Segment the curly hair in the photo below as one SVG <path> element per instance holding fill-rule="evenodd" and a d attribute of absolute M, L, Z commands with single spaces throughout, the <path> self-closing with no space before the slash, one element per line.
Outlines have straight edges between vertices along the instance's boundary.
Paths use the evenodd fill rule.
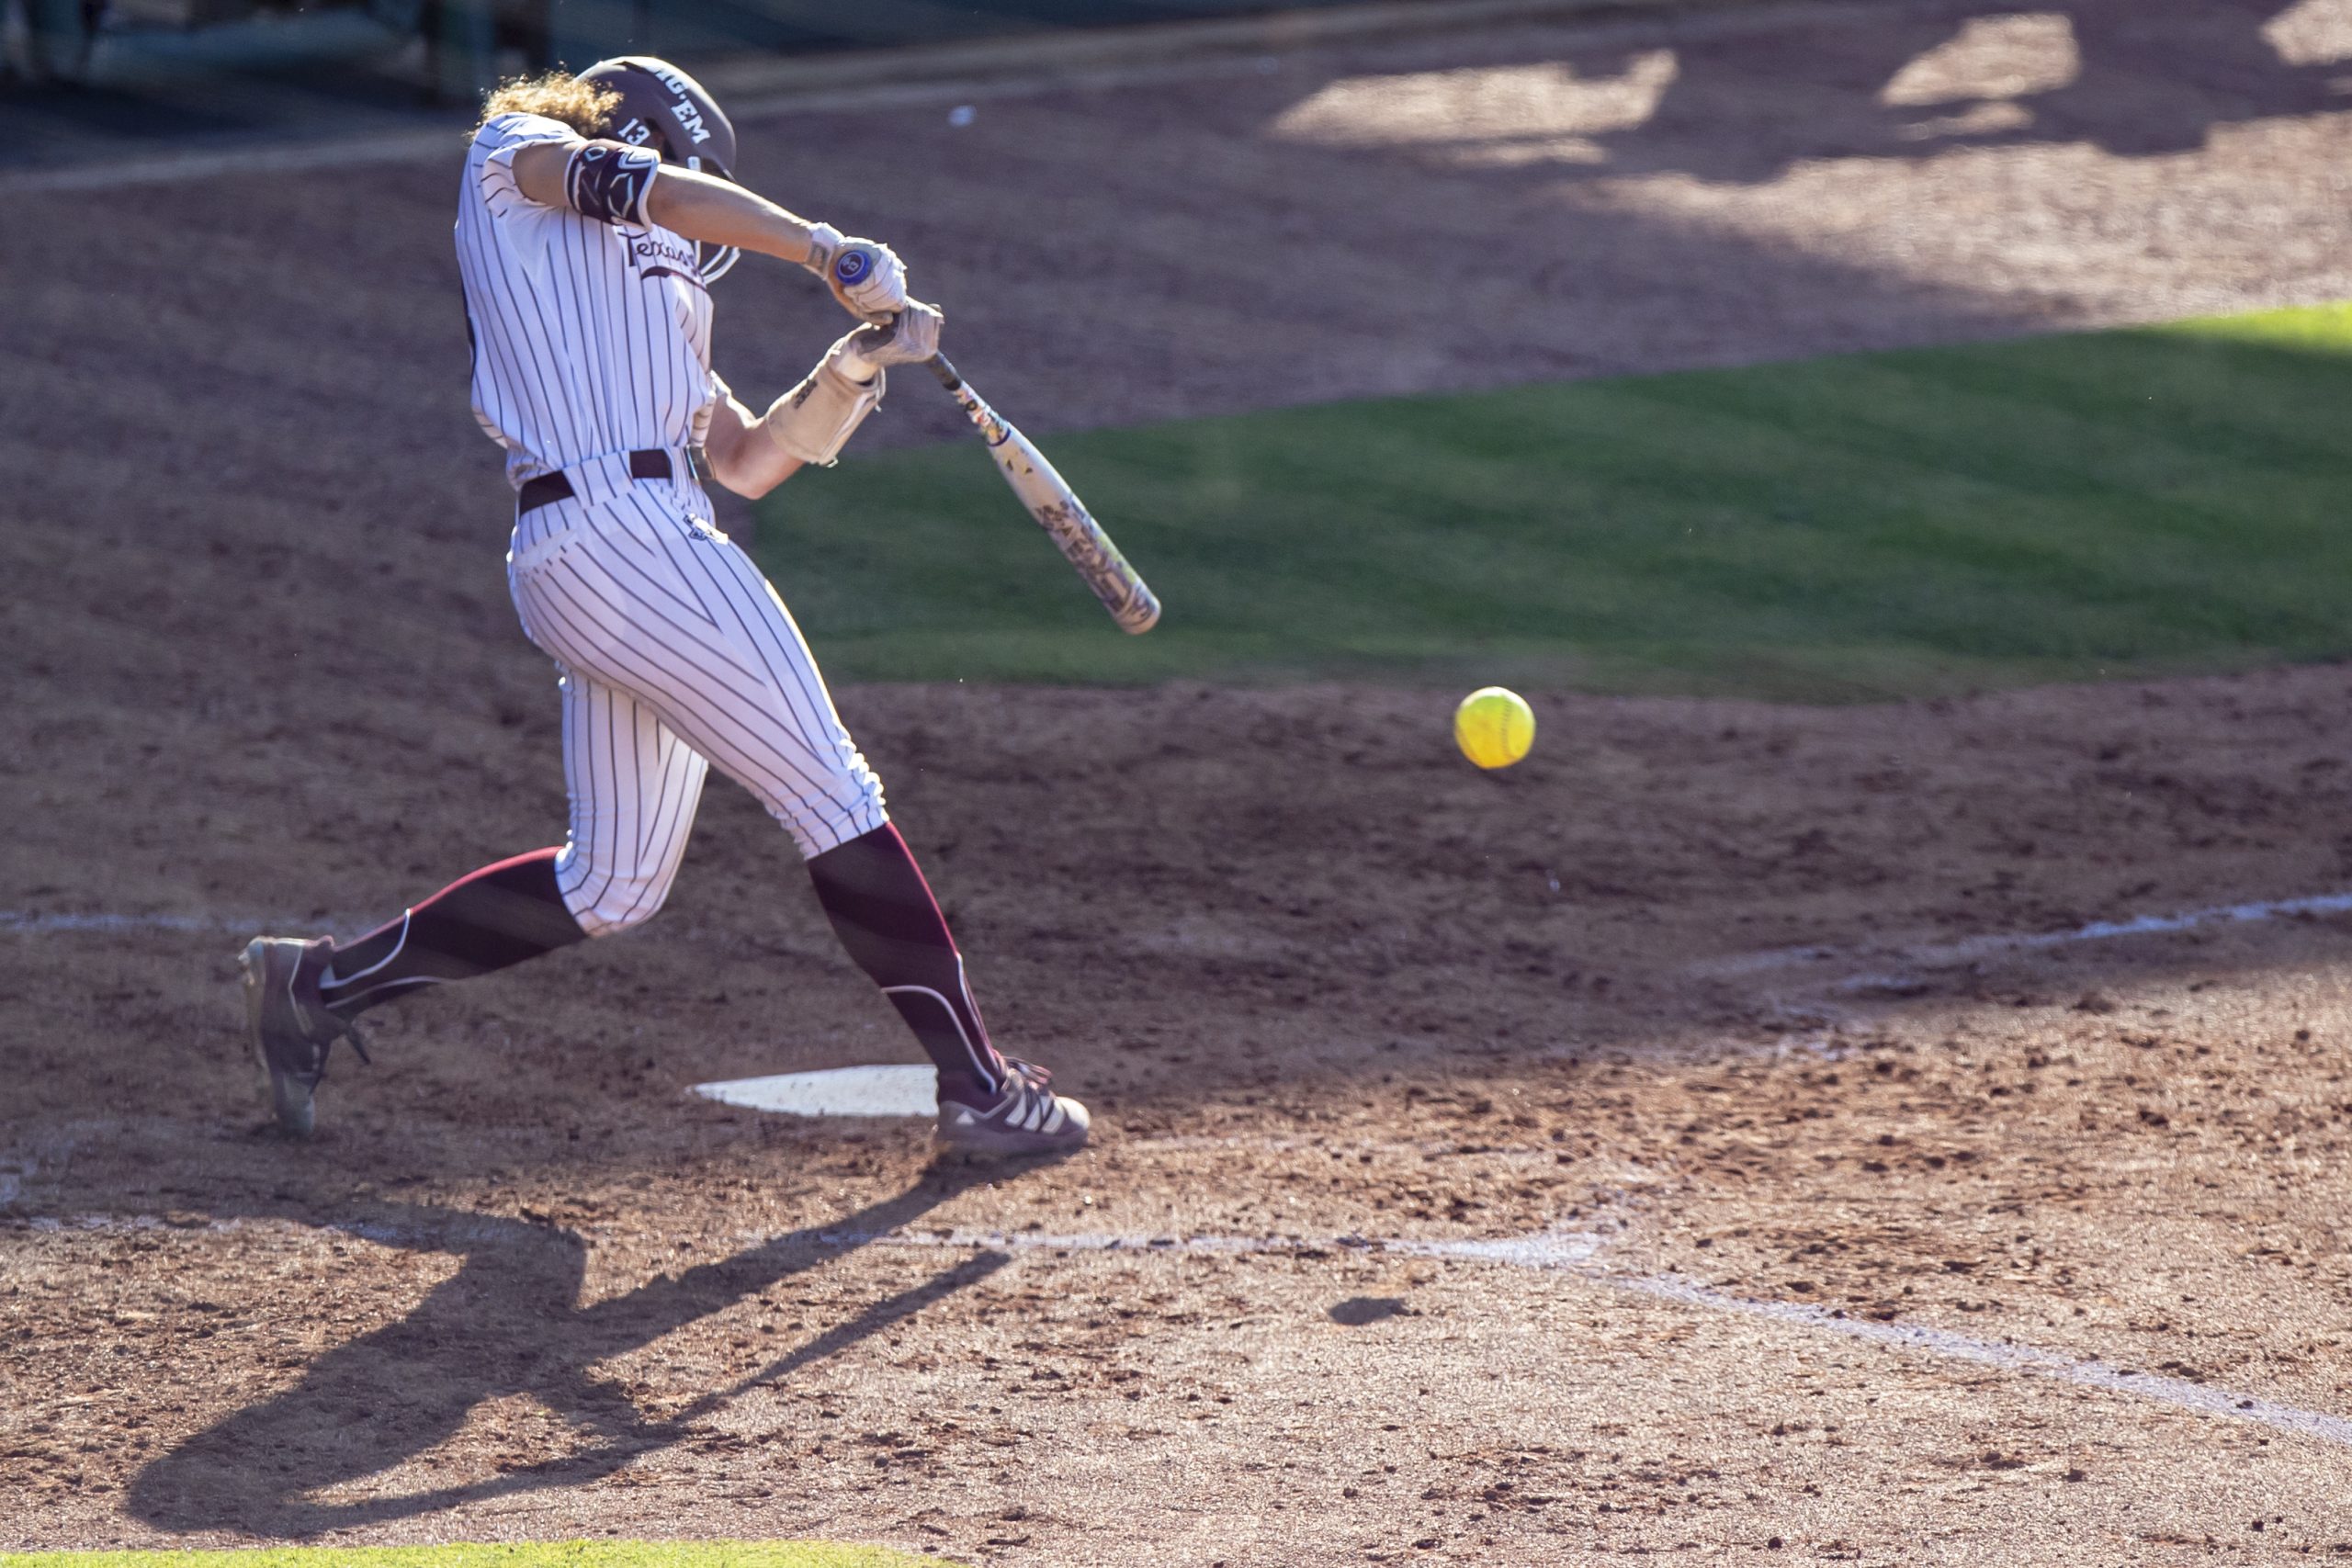
<path fill-rule="evenodd" d="M 489 95 L 484 103 L 481 123 L 503 114 L 519 112 L 545 117 L 566 124 L 584 137 L 594 137 L 610 129 L 621 96 L 609 87 L 582 82 L 570 73 L 559 69 L 502 84 Z"/>

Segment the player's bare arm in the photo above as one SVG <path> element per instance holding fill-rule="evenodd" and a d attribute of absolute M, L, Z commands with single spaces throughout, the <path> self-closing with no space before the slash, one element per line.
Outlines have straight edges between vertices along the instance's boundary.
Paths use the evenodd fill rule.
<path fill-rule="evenodd" d="M 756 414 L 740 400 L 729 394 L 713 404 L 705 440 L 706 455 L 713 478 L 729 491 L 752 500 L 767 494 L 804 465 L 764 436 L 762 427 L 765 415 Z"/>
<path fill-rule="evenodd" d="M 662 170 L 647 198 L 646 214 L 656 222 L 691 239 L 752 251 L 800 265 L 810 265 L 824 249 L 818 222 L 801 218 L 751 190 L 696 172 L 673 168 Z M 588 141 L 541 143 L 522 149 L 513 160 L 516 181 L 524 194 L 535 202 L 554 208 L 571 205 L 566 179 L 572 162 Z"/>
<path fill-rule="evenodd" d="M 765 494 L 808 462 L 830 463 L 880 396 L 884 372 L 891 366 L 921 363 L 937 354 L 943 318 L 935 307 L 911 300 L 888 327 L 864 326 L 838 342 L 808 377 L 758 415 L 729 391 L 713 404 L 704 448 L 713 477 L 727 489 L 752 500 Z"/>
<path fill-rule="evenodd" d="M 650 186 L 641 197 L 643 218 L 695 242 L 769 255 L 804 267 L 824 278 L 843 308 L 867 321 L 886 316 L 906 304 L 905 268 L 890 248 L 871 241 L 849 241 L 833 226 L 805 219 L 745 187 L 698 171 L 665 165 L 649 173 Z M 577 209 L 582 198 L 582 158 L 594 148 L 619 146 L 583 140 L 543 142 L 519 150 L 512 161 L 518 186 L 526 197 L 542 206 Z M 828 265 L 843 244 L 854 243 L 873 252 L 877 264 L 855 287 L 846 289 L 832 282 Z"/>
<path fill-rule="evenodd" d="M 838 233 L 800 217 L 750 189 L 692 171 L 666 168 L 656 180 L 648 203 L 648 213 L 657 223 L 691 238 L 765 254 L 803 266 L 820 266 L 841 242 Z"/>

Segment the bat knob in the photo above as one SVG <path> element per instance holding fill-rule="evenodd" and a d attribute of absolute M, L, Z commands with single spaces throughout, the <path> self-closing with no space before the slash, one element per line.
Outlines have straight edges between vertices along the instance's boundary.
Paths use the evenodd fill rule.
<path fill-rule="evenodd" d="M 852 288 L 865 280 L 876 268 L 878 258 L 875 251 L 865 245 L 850 244 L 837 251 L 831 264 L 831 281 L 842 289 Z"/>

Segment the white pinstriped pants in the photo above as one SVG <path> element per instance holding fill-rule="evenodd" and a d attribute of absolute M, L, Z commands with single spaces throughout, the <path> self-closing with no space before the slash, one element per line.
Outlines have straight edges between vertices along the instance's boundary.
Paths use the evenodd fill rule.
<path fill-rule="evenodd" d="M 660 908 L 677 873 L 710 763 L 754 793 L 809 858 L 888 823 L 880 783 L 844 729 L 806 643 L 780 598 L 744 552 L 710 526 L 707 499 L 690 479 L 626 484 L 601 504 L 571 498 L 518 518 L 509 565 L 510 587 L 525 632 L 561 670 L 564 758 L 571 806 L 569 840 L 555 866 L 566 906 L 590 936 L 607 935 L 648 919 Z"/>

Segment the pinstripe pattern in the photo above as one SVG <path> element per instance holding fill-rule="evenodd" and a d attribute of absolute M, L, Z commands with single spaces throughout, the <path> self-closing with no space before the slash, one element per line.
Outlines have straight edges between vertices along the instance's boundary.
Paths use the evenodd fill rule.
<path fill-rule="evenodd" d="M 655 708 L 629 693 L 568 670 L 562 677 L 564 751 L 571 815 L 567 842 L 555 865 L 564 903 L 591 936 L 608 934 L 648 919 L 660 908 L 679 868 L 707 772 L 707 761 L 662 723 Z"/>
<path fill-rule="evenodd" d="M 322 1051 L 367 1008 L 431 986 L 494 972 L 651 918 L 674 883 L 711 764 L 749 787 L 796 839 L 830 922 L 938 1066 L 944 1139 L 976 1152 L 1066 1152 L 1087 1138 L 1084 1109 L 1050 1094 L 1042 1074 L 993 1050 L 937 899 L 885 809 L 880 784 L 849 739 L 790 612 L 746 555 L 715 528 L 692 462 L 722 386 L 708 368 L 708 295 L 694 248 L 670 231 L 632 222 L 650 186 L 570 168 L 571 210 L 540 207 L 521 196 L 511 164 L 522 146 L 577 141 L 557 122 L 503 115 L 482 127 L 469 156 L 457 230 L 479 422 L 505 449 L 514 483 L 559 471 L 566 481 L 519 493 L 508 581 L 523 629 L 560 667 L 570 820 L 567 842 L 483 865 L 351 943 L 256 938 L 244 955 L 250 998 L 314 983 L 321 1022 L 277 1017 L 256 999 L 252 1017 L 281 1124 L 307 1133 Z M 637 153 L 598 154 L 626 175 Z M 669 463 L 635 461 L 650 448 L 670 454 Z M 308 1053 L 299 1072 L 287 1060 L 295 1045 Z"/>
<path fill-rule="evenodd" d="M 708 762 L 745 785 L 790 830 L 804 856 L 813 856 L 888 822 L 879 782 L 848 737 L 799 631 L 780 599 L 742 550 L 711 527 L 698 486 L 678 481 L 638 484 L 600 507 L 572 498 L 526 514 L 510 571 L 514 602 L 527 635 L 563 669 L 565 769 L 572 800 L 571 836 L 556 866 L 569 908 L 592 934 L 625 929 L 658 910 L 679 864 Z"/>
<path fill-rule="evenodd" d="M 469 152 L 455 229 L 473 353 L 472 400 L 478 423 L 507 451 L 509 480 L 515 483 L 602 456 L 644 448 L 680 448 L 701 444 L 717 392 L 709 368 L 710 303 L 692 242 L 659 226 L 607 223 L 529 201 L 516 186 L 511 160 L 521 148 L 539 142 L 580 141 L 569 128 L 542 117 L 508 113 L 483 125 Z"/>
<path fill-rule="evenodd" d="M 888 822 L 878 782 L 851 742 L 789 612 L 746 556 L 710 526 L 707 500 L 690 477 L 685 449 L 701 444 L 720 385 L 708 367 L 711 310 L 692 243 L 659 226 L 604 221 L 528 201 L 515 183 L 511 160 L 525 145 L 580 140 L 559 121 L 505 114 L 484 124 L 469 153 L 455 235 L 474 353 L 473 401 L 479 422 L 507 451 L 512 482 L 561 469 L 576 495 L 517 518 L 509 579 L 526 631 L 561 667 L 571 836 L 555 866 L 565 905 L 591 935 L 624 930 L 658 911 L 676 874 L 710 763 L 752 790 L 810 856 Z M 625 454 L 648 447 L 670 450 L 676 478 L 669 482 L 631 480 Z"/>

